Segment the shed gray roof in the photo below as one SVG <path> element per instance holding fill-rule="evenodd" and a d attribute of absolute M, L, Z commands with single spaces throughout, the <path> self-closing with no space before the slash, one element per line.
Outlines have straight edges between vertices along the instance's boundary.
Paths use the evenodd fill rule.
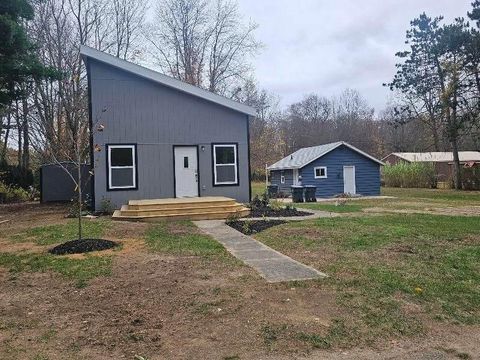
<path fill-rule="evenodd" d="M 349 144 L 343 141 L 332 143 L 312 147 L 308 147 L 300 149 L 268 167 L 268 170 L 274 170 L 297 169 L 301 168 L 318 159 L 342 145 L 346 146 L 354 151 L 355 151 L 377 163 L 384 166 L 384 163 L 368 154 Z"/>
<path fill-rule="evenodd" d="M 206 100 L 226 107 L 251 116 L 256 116 L 256 111 L 254 108 L 195 86 L 181 81 L 171 77 L 141 66 L 127 61 L 87 46 L 82 45 L 80 48 L 80 53 L 83 58 L 91 58 L 101 62 L 123 70 L 166 86 L 183 92 Z"/>

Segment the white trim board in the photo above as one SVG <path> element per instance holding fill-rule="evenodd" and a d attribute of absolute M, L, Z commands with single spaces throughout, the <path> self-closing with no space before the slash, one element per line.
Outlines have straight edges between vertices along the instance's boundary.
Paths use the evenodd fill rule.
<path fill-rule="evenodd" d="M 327 178 L 328 177 L 327 174 L 327 167 L 325 166 L 316 166 L 318 167 L 314 167 L 314 178 L 317 179 Z M 317 169 L 324 169 L 324 175 L 322 176 L 317 176 L 316 173 Z"/>
<path fill-rule="evenodd" d="M 132 189 L 136 189 L 137 185 L 136 182 L 137 176 L 136 171 L 137 173 L 136 162 L 136 152 L 135 154 L 136 149 L 135 145 L 125 144 L 127 145 L 118 145 L 120 144 L 112 145 L 107 145 L 107 154 L 108 176 L 108 190 L 119 190 L 123 189 L 125 190 Z M 126 166 L 111 166 L 111 150 L 114 149 L 127 149 L 125 148 L 131 149 L 132 161 L 132 165 Z M 112 169 L 132 169 L 132 176 L 133 178 L 132 185 L 124 186 L 112 186 Z"/>
<path fill-rule="evenodd" d="M 213 144 L 213 159 L 214 179 L 214 184 L 215 186 L 222 185 L 238 185 L 238 164 L 237 153 L 238 149 L 237 148 L 237 144 Z M 234 152 L 234 163 L 222 164 L 217 164 L 216 153 L 216 148 L 218 147 L 232 147 Z M 234 182 L 217 182 L 217 167 L 219 166 L 234 166 L 235 180 Z"/>

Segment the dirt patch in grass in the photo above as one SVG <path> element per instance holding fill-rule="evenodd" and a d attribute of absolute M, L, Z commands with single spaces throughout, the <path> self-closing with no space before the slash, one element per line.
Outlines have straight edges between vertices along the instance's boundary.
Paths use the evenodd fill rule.
<path fill-rule="evenodd" d="M 299 207 L 309 209 L 324 211 L 338 213 L 350 213 L 361 212 L 364 206 L 351 202 L 353 203 L 342 204 L 338 205 L 334 203 L 318 203 L 304 203 L 298 204 Z"/>
<path fill-rule="evenodd" d="M 397 209 L 378 207 L 372 207 L 363 209 L 364 212 L 369 213 L 385 213 L 408 214 L 431 214 L 435 215 L 458 216 L 468 216 L 475 217 L 480 216 L 480 207 L 457 207 L 445 208 L 423 207 L 420 209 Z"/>
<path fill-rule="evenodd" d="M 227 221 L 226 224 L 236 230 L 241 232 L 246 235 L 252 235 L 270 228 L 276 226 L 281 225 L 287 222 L 283 220 L 235 220 L 233 221 Z"/>
<path fill-rule="evenodd" d="M 153 225 L 125 223 L 106 228 L 103 237 L 121 242 L 122 250 L 57 257 L 45 253 L 48 246 L 33 245 L 34 250 L 43 249 L 43 254 L 33 254 L 22 251 L 0 254 L 0 358 L 11 359 L 133 359 L 138 355 L 150 360 L 183 358 L 248 359 L 288 359 L 307 356 L 322 359 L 363 359 L 476 358 L 480 339 L 480 325 L 459 325 L 470 319 L 478 307 L 469 308 L 467 302 L 475 300 L 473 291 L 478 279 L 478 237 L 470 232 L 478 226 L 472 218 L 451 219 L 426 216 L 367 216 L 358 218 L 306 221 L 269 229 L 258 234 L 259 238 L 296 259 L 326 271 L 331 277 L 318 281 L 267 284 L 249 267 L 227 259 L 232 257 L 218 244 L 187 222 L 168 222 Z M 66 223 L 58 213 L 58 218 L 30 223 L 31 227 Z M 433 306 L 431 313 L 424 304 L 436 304 L 435 299 L 441 299 L 446 308 Z M 19 223 L 26 224 L 29 211 L 17 213 Z M 71 279 L 87 279 L 79 289 Z M 421 323 L 421 332 L 410 321 L 412 317 Z M 9 241 L 14 246 L 25 246 L 33 243 Z M 417 285 L 423 289 L 422 293 L 414 293 Z M 439 322 L 432 314 L 442 316 Z"/>
<path fill-rule="evenodd" d="M 78 239 L 76 240 L 72 240 L 56 246 L 50 249 L 48 252 L 55 255 L 60 255 L 73 254 L 86 253 L 96 251 L 101 251 L 114 248 L 120 244 L 109 240 L 99 239 Z"/>
<path fill-rule="evenodd" d="M 54 357 L 87 359 L 108 358 L 133 358 L 138 355 L 151 359 L 178 358 L 225 358 L 236 355 L 246 360 L 271 355 L 275 357 L 284 354 L 302 354 L 313 349 L 312 345 L 298 338 L 298 334 L 304 332 L 326 335 L 338 312 L 334 294 L 316 283 L 303 288 L 302 284 L 267 284 L 248 267 L 231 265 L 211 258 L 206 262 L 203 257 L 187 256 L 168 256 L 145 252 L 115 257 L 112 273 L 107 282 L 101 278 L 91 280 L 86 288 L 74 289 L 68 283 L 51 273 L 21 273 L 12 278 L 0 279 L 3 294 L 0 298 L 0 311 L 4 325 L 3 338 L 8 339 L 9 349 L 4 343 L 0 344 L 0 358 L 7 358 L 8 351 L 18 351 L 26 358 L 32 358 L 38 351 Z M 289 332 L 280 334 L 270 345 L 264 343 L 265 326 L 277 327 L 286 324 Z M 50 328 L 52 336 L 44 336 Z"/>
<path fill-rule="evenodd" d="M 36 226 L 63 223 L 65 223 L 69 220 L 64 217 L 68 210 L 68 204 L 41 204 L 37 202 L 27 202 L 29 203 L 0 204 L 0 221 L 7 220 L 10 221 L 0 224 L 0 237 L 8 235 L 12 233 L 12 231 L 16 232 Z"/>

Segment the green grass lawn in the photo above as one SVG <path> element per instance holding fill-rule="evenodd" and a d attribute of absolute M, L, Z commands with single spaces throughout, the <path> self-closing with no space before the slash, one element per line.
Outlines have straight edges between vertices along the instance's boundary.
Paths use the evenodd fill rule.
<path fill-rule="evenodd" d="M 99 276 L 109 276 L 111 273 L 112 256 L 87 256 L 82 259 L 75 259 L 62 256 L 57 256 L 46 253 L 28 253 L 22 254 L 4 253 L 0 253 L 0 265 L 8 268 L 12 276 L 21 272 L 43 272 L 52 271 L 60 274 L 66 278 L 74 281 L 76 287 L 82 287 L 86 286 L 89 280 Z"/>
<path fill-rule="evenodd" d="M 394 196 L 403 199 L 427 199 L 435 201 L 449 201 L 471 203 L 480 203 L 480 191 L 464 191 L 444 189 L 432 189 L 410 188 L 395 188 L 383 187 L 381 190 L 382 195 L 389 196 Z"/>
<path fill-rule="evenodd" d="M 343 335 L 332 340 L 324 339 L 315 334 L 308 334 L 309 338 L 319 342 L 324 340 L 333 341 L 339 346 L 373 341 L 380 336 L 387 338 L 421 333 L 424 329 L 423 320 L 426 315 L 431 320 L 464 324 L 480 324 L 480 221 L 478 217 L 450 217 L 430 215 L 403 215 L 395 215 L 325 218 L 312 221 L 294 222 L 271 228 L 254 236 L 264 243 L 298 260 L 309 264 L 331 276 L 316 286 L 331 286 L 337 291 L 337 301 L 349 314 L 338 318 L 344 329 Z"/>
<path fill-rule="evenodd" d="M 190 221 L 164 221 L 153 225 L 146 231 L 145 238 L 146 243 L 150 250 L 154 252 L 159 252 L 180 255 L 190 255 L 207 256 L 214 255 L 227 256 L 225 249 L 221 244 L 210 237 L 201 233 L 197 227 Z"/>
<path fill-rule="evenodd" d="M 78 224 L 75 218 L 64 224 L 59 224 L 35 227 L 10 235 L 9 240 L 13 242 L 31 242 L 45 247 L 45 251 L 40 253 L 21 252 L 13 253 L 0 253 L 0 265 L 8 268 L 13 277 L 16 273 L 27 271 L 28 272 L 41 272 L 52 271 L 60 274 L 69 279 L 73 280 L 78 287 L 82 287 L 86 285 L 88 281 L 98 276 L 108 276 L 111 272 L 112 256 L 92 256 L 88 255 L 83 258 L 71 258 L 63 256 L 56 256 L 50 254 L 46 251 L 54 245 L 77 238 Z M 111 225 L 110 220 L 103 219 L 99 219 L 95 221 L 83 220 L 83 238 L 100 238 Z"/>
<path fill-rule="evenodd" d="M 336 205 L 332 203 L 311 203 L 295 204 L 295 206 L 307 209 L 327 211 L 327 212 L 344 213 L 361 212 L 364 207 L 360 204 L 355 203 L 351 202 L 343 205 Z"/>
<path fill-rule="evenodd" d="M 252 198 L 256 196 L 257 195 L 261 195 L 264 193 L 266 189 L 265 182 L 251 182 L 252 196 Z"/>
<path fill-rule="evenodd" d="M 65 224 L 59 224 L 34 227 L 11 235 L 10 240 L 17 242 L 33 242 L 39 245 L 49 245 L 61 243 L 70 240 L 76 239 L 78 235 L 78 223 L 76 219 L 71 219 Z M 111 221 L 106 219 L 98 219 L 94 221 L 86 220 L 82 220 L 82 233 L 84 238 L 100 238 L 111 225 Z"/>

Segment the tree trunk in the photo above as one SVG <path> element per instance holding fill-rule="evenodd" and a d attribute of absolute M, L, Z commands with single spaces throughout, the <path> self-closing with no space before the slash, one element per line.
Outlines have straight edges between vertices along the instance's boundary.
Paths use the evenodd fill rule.
<path fill-rule="evenodd" d="M 462 189 L 461 169 L 458 151 L 458 146 L 457 139 L 453 138 L 451 141 L 453 156 L 453 173 L 454 185 L 455 189 L 460 190 Z"/>
<path fill-rule="evenodd" d="M 21 167 L 22 157 L 22 149 L 23 151 L 22 142 L 22 128 L 20 118 L 18 102 L 16 102 L 15 105 L 15 118 L 17 129 L 18 134 L 17 141 L 17 164 L 20 168 Z"/>
<path fill-rule="evenodd" d="M 23 119 L 22 129 L 23 135 L 23 144 L 22 161 L 21 165 L 23 177 L 24 175 L 24 180 L 26 180 L 26 175 L 29 168 L 30 163 L 29 152 L 29 135 L 28 112 L 28 105 L 25 97 L 22 101 L 23 115 L 22 113 Z"/>
<path fill-rule="evenodd" d="M 1 162 L 7 163 L 7 157 L 8 141 L 10 133 L 11 121 L 11 112 L 9 111 L 7 115 L 7 122 L 4 139 L 4 142 L 1 155 Z"/>
<path fill-rule="evenodd" d="M 82 171 L 81 162 L 81 156 L 78 156 L 77 161 L 77 171 L 78 201 L 78 239 L 82 240 L 82 178 L 81 169 Z"/>

